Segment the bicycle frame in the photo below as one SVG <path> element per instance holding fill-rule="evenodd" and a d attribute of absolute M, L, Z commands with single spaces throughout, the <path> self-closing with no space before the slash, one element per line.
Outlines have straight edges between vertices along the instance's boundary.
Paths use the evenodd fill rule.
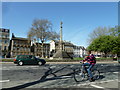
<path fill-rule="evenodd" d="M 87 70 L 87 68 L 89 68 L 89 66 L 85 66 L 84 70 L 81 69 L 76 69 L 76 70 L 74 70 L 74 79 L 76 82 L 79 82 L 82 81 L 86 79 L 88 80 L 89 79 L 89 75 Z M 95 78 L 95 80 L 99 79 L 100 73 L 99 70 L 92 68 L 91 71 L 92 72 L 93 76 Z M 82 70 L 82 71 L 81 70 Z M 83 72 L 82 71 L 83 71 Z M 82 73 L 81 72 L 82 72 Z M 80 74 L 81 73 L 81 74 Z M 87 77 L 87 78 L 86 78 Z"/>

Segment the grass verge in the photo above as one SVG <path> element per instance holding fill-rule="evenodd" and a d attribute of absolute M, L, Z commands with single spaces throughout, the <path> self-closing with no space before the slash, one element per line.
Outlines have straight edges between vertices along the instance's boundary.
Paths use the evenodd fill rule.
<path fill-rule="evenodd" d="M 83 60 L 85 58 L 79 58 L 69 59 L 65 59 L 61 60 L 53 59 L 52 60 L 48 59 L 45 58 L 46 62 L 78 62 Z M 113 58 L 96 58 L 96 61 L 113 61 Z M 5 62 L 13 62 L 13 59 L 8 59 L 10 58 L 6 59 L 1 59 L 0 61 Z"/>

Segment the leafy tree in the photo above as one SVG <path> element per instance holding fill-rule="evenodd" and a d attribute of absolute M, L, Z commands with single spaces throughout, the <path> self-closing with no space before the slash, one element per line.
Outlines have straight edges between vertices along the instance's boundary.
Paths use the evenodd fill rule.
<path fill-rule="evenodd" d="M 37 42 L 41 42 L 42 44 L 42 48 L 44 43 L 45 42 L 49 40 L 58 39 L 59 39 L 59 34 L 58 34 L 54 31 L 52 31 L 52 23 L 46 19 L 37 19 L 33 20 L 32 26 L 28 32 L 27 36 L 28 36 L 29 39 L 33 40 L 37 40 Z M 44 57 L 43 54 L 43 49 L 42 52 L 42 57 Z"/>
<path fill-rule="evenodd" d="M 88 38 L 89 44 L 95 39 L 101 36 L 105 35 L 116 36 L 120 36 L 120 26 L 117 26 L 113 27 L 98 27 L 93 30 L 94 31 L 89 34 L 89 40 Z"/>
<path fill-rule="evenodd" d="M 102 36 L 101 36 L 95 39 L 94 40 L 89 46 L 87 49 L 90 51 L 98 51 L 106 53 L 105 54 L 105 56 L 109 53 L 114 51 L 114 53 L 117 53 L 113 50 L 115 49 L 117 48 L 115 48 L 118 43 L 115 38 L 116 37 L 108 35 L 104 35 Z"/>
<path fill-rule="evenodd" d="M 120 38 L 118 37 L 114 37 L 113 47 L 112 52 L 113 54 L 117 54 L 117 56 L 120 56 Z"/>
<path fill-rule="evenodd" d="M 87 49 L 90 51 L 98 51 L 106 53 L 105 54 L 105 55 L 109 53 L 111 53 L 119 55 L 120 53 L 120 26 L 116 26 L 113 28 L 104 29 L 106 28 L 103 29 L 101 28 L 100 27 L 98 28 L 94 31 L 93 30 L 93 34 L 90 35 L 93 35 L 94 39 L 91 38 L 92 41 L 91 42 Z M 101 33 L 99 32 L 100 28 L 101 29 Z M 96 30 L 97 30 L 98 30 L 97 32 Z"/>
<path fill-rule="evenodd" d="M 114 27 L 109 29 L 109 35 L 116 36 L 120 36 L 120 26 L 116 26 Z"/>

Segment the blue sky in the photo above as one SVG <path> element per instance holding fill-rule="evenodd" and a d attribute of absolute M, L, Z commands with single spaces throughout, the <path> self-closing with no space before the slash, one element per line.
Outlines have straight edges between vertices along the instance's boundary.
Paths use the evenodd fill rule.
<path fill-rule="evenodd" d="M 27 33 L 30 28 L 32 23 L 34 19 L 38 18 L 39 19 L 47 19 L 52 22 L 53 26 L 53 30 L 54 30 L 57 32 L 59 32 L 60 28 L 60 22 L 63 21 L 63 39 L 67 41 L 71 41 L 72 43 L 76 45 L 83 46 L 87 47 L 88 45 L 87 41 L 88 37 L 89 34 L 96 28 L 100 26 L 102 27 L 106 26 L 107 27 L 113 27 L 116 25 L 118 25 L 118 3 L 116 2 L 3 2 L 2 5 L 2 27 L 5 28 L 10 29 L 10 32 L 15 34 L 15 36 L 22 37 L 27 37 Z"/>

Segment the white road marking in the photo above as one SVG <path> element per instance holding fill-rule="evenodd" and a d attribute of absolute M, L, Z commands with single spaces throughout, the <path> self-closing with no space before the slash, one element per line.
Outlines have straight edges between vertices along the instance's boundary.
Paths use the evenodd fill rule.
<path fill-rule="evenodd" d="M 104 87 L 99 86 L 91 84 L 93 85 L 90 86 L 97 88 L 103 88 L 104 90 Z"/>
<path fill-rule="evenodd" d="M 114 81 L 118 81 L 118 79 L 114 79 L 116 80 L 111 80 L 103 81 L 95 82 L 91 82 L 87 81 L 86 83 L 82 84 L 77 84 L 77 86 L 83 86 L 87 85 L 100 84 L 110 82 Z"/>
<path fill-rule="evenodd" d="M 115 73 L 120 73 L 118 72 L 112 72 Z"/>
<path fill-rule="evenodd" d="M 112 80 L 102 81 L 99 83 L 105 83 L 114 81 L 118 81 L 118 79 L 116 79 Z"/>
<path fill-rule="evenodd" d="M 11 80 L 4 80 L 0 81 L 0 83 L 3 82 L 9 82 Z"/>

